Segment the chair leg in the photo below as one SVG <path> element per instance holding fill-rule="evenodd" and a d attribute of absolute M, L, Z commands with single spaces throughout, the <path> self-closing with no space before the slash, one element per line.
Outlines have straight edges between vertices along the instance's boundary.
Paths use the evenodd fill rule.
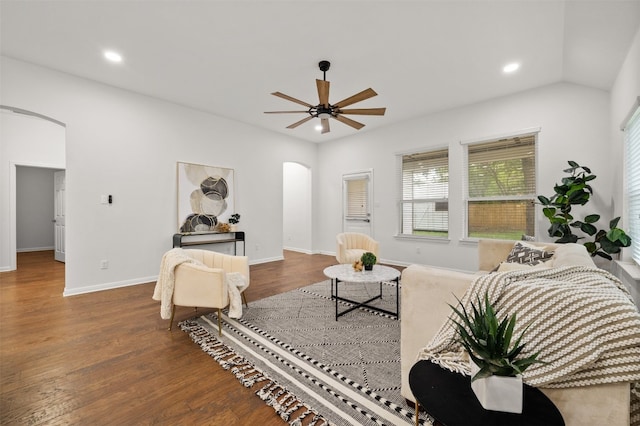
<path fill-rule="evenodd" d="M 175 303 L 172 307 L 172 311 L 170 321 L 168 330 L 171 331 L 175 313 Z"/>
<path fill-rule="evenodd" d="M 243 291 L 241 294 L 242 300 L 244 303 L 245 307 L 248 307 L 248 304 L 245 293 Z"/>
<path fill-rule="evenodd" d="M 218 308 L 218 319 L 219 335 L 221 338 L 222 334 L 222 318 L 221 320 L 222 313 L 220 308 Z"/>

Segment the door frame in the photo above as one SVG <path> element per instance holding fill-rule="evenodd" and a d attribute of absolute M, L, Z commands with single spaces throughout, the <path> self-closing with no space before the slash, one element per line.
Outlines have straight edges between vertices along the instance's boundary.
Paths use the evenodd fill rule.
<path fill-rule="evenodd" d="M 9 240 L 10 262 L 10 271 L 17 270 L 17 179 L 16 175 L 18 166 L 26 167 L 42 168 L 60 170 L 67 170 L 55 164 L 26 162 L 10 162 L 9 171 L 9 198 L 10 204 L 9 208 L 10 232 Z"/>

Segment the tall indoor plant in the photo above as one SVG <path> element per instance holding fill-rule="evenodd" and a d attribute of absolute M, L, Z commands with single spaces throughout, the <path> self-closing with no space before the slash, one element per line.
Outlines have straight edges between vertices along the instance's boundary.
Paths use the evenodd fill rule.
<path fill-rule="evenodd" d="M 585 238 L 574 233 L 574 228 L 594 239 L 582 243 L 592 256 L 599 256 L 611 260 L 611 254 L 619 253 L 622 247 L 629 247 L 632 239 L 621 229 L 617 227 L 620 217 L 617 217 L 610 221 L 608 230 L 598 229 L 595 224 L 599 221 L 601 215 L 595 214 L 586 215 L 583 220 L 575 220 L 572 214 L 572 207 L 578 205 L 584 206 L 593 194 L 593 190 L 590 183 L 596 178 L 589 167 L 582 166 L 573 161 L 568 161 L 570 168 L 563 170 L 570 175 L 563 178 L 561 183 L 554 186 L 555 195 L 548 197 L 540 195 L 537 198 L 544 207 L 543 212 L 545 216 L 551 223 L 547 233 L 551 237 L 557 237 L 556 243 L 575 243 Z"/>
<path fill-rule="evenodd" d="M 469 355 L 472 374 L 471 381 L 471 386 L 479 401 L 485 409 L 518 413 L 522 412 L 522 374 L 530 365 L 542 361 L 537 360 L 538 353 L 525 357 L 518 358 L 525 346 L 521 341 L 525 331 L 512 344 L 513 332 L 516 322 L 516 315 L 506 316 L 500 322 L 494 309 L 485 293 L 484 304 L 478 297 L 477 304 L 471 303 L 471 311 L 467 311 L 459 300 L 460 309 L 451 306 L 459 320 L 454 320 L 458 340 L 465 349 Z"/>

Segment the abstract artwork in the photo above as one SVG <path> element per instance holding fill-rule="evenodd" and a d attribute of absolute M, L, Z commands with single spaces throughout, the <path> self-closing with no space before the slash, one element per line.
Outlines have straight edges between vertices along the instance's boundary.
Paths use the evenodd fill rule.
<path fill-rule="evenodd" d="M 180 233 L 205 232 L 214 232 L 218 223 L 227 222 L 229 217 L 234 213 L 234 170 L 225 168 L 178 162 L 177 166 L 178 182 L 178 225 Z"/>

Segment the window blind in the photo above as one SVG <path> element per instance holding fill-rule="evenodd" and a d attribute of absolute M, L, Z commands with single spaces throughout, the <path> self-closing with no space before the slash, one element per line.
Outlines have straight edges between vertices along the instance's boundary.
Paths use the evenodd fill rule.
<path fill-rule="evenodd" d="M 346 208 L 347 206 L 346 219 L 352 219 L 364 220 L 368 219 L 369 207 L 368 178 L 364 177 L 362 178 L 350 179 L 346 180 L 347 203 Z"/>
<path fill-rule="evenodd" d="M 446 237 L 448 233 L 448 186 L 449 182 L 448 167 L 448 149 L 438 150 L 401 155 L 401 180 L 402 188 L 401 213 L 401 234 L 408 235 L 419 235 L 437 237 Z"/>
<path fill-rule="evenodd" d="M 640 108 L 638 108 L 632 117 L 625 129 L 626 163 L 628 219 L 629 229 L 629 234 L 632 240 L 631 250 L 632 252 L 632 257 L 637 264 L 640 264 Z"/>
<path fill-rule="evenodd" d="M 467 236 L 474 238 L 520 239 L 522 235 L 535 235 L 535 211 L 533 202 L 536 196 L 536 134 L 528 134 L 515 137 L 467 145 L 467 165 L 466 169 L 467 185 L 466 215 L 467 223 Z"/>

